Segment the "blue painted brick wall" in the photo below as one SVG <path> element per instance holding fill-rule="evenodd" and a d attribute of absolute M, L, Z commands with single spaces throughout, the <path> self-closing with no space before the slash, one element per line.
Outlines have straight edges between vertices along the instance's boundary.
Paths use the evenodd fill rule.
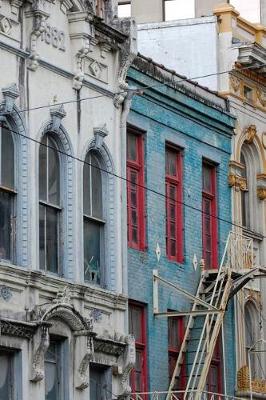
<path fill-rule="evenodd" d="M 219 254 L 221 258 L 228 233 L 231 228 L 231 194 L 227 182 L 227 171 L 231 148 L 231 137 L 234 121 L 230 116 L 183 93 L 182 95 L 172 88 L 164 86 L 157 90 L 148 91 L 142 96 L 134 96 L 128 121 L 128 123 L 145 130 L 145 185 L 149 188 L 161 193 L 165 194 L 165 145 L 167 141 L 184 149 L 183 168 L 183 201 L 188 205 L 201 210 L 201 191 L 202 157 L 207 158 L 217 163 L 217 189 L 219 217 L 230 223 L 219 221 Z M 199 262 L 202 256 L 201 221 L 201 213 L 193 208 L 184 207 L 184 263 L 169 262 L 165 253 L 165 198 L 146 190 L 146 204 L 147 218 L 146 233 L 147 249 L 143 252 L 128 248 L 128 272 L 129 298 L 147 304 L 148 368 L 149 391 L 167 390 L 168 382 L 168 342 L 167 319 L 153 316 L 152 270 L 157 268 L 161 276 L 179 285 L 194 294 L 199 281 L 200 267 L 195 273 L 192 262 L 195 253 Z M 235 378 L 234 341 L 233 307 L 229 306 L 225 323 L 226 343 L 226 369 L 228 393 L 233 394 Z M 159 287 L 160 311 L 175 310 L 188 310 L 192 307 L 185 298 L 166 288 Z M 132 67 L 127 75 L 131 86 L 156 85 L 159 81 Z M 158 265 L 155 250 L 158 241 L 162 254 Z"/>

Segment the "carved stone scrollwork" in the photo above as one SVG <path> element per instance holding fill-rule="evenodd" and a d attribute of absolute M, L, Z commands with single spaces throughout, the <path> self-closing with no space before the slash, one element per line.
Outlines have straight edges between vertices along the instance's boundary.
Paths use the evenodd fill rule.
<path fill-rule="evenodd" d="M 125 356 L 125 366 L 122 374 L 121 383 L 122 392 L 119 398 L 121 398 L 130 394 L 131 392 L 131 388 L 129 384 L 129 375 L 132 369 L 134 368 L 136 360 L 135 341 L 134 337 L 131 335 L 129 335 L 126 340 L 127 342 L 127 348 Z"/>
<path fill-rule="evenodd" d="M 230 81 L 231 87 L 232 87 L 234 92 L 237 93 L 239 91 L 240 87 L 240 83 L 241 83 L 240 79 L 235 76 L 231 75 L 230 77 Z"/>
<path fill-rule="evenodd" d="M 103 144 L 105 138 L 108 134 L 107 128 L 105 123 L 102 127 L 97 127 L 93 129 L 95 140 L 95 149 L 100 150 Z"/>
<path fill-rule="evenodd" d="M 245 143 L 250 144 L 252 144 L 255 136 L 257 132 L 256 126 L 255 125 L 252 125 L 248 126 L 245 130 Z"/>
<path fill-rule="evenodd" d="M 76 56 L 77 71 L 73 79 L 73 88 L 77 90 L 80 90 L 82 86 L 85 75 L 83 69 L 83 59 L 86 58 L 86 57 L 91 50 L 90 45 L 90 41 L 88 40 L 87 39 L 84 43 L 84 45 L 78 52 Z"/>
<path fill-rule="evenodd" d="M 19 8 L 22 6 L 23 2 L 22 0 L 11 0 L 10 4 L 11 6 L 11 13 L 15 15 L 17 17 L 19 13 Z"/>
<path fill-rule="evenodd" d="M 126 79 L 127 72 L 133 61 L 137 55 L 137 43 L 136 39 L 137 35 L 137 30 L 136 26 L 135 21 L 131 20 L 120 20 L 120 25 L 121 23 L 120 29 L 124 32 L 128 34 L 128 40 L 124 44 L 120 52 L 120 66 L 118 74 L 118 88 L 119 92 L 114 97 L 114 104 L 117 109 L 124 101 L 127 95 L 128 89 L 128 85 Z"/>
<path fill-rule="evenodd" d="M 50 110 L 50 113 L 52 125 L 51 129 L 53 132 L 57 132 L 59 129 L 62 122 L 62 120 L 66 115 L 63 104 L 56 106 L 52 106 Z"/>
<path fill-rule="evenodd" d="M 260 103 L 263 107 L 266 107 L 266 92 L 260 88 L 258 88 L 257 91 L 257 97 Z"/>
<path fill-rule="evenodd" d="M 89 385 L 89 363 L 93 360 L 94 356 L 94 352 L 93 337 L 89 336 L 85 339 L 87 339 L 87 345 L 85 354 L 82 359 L 79 365 L 77 379 L 76 385 L 76 389 L 81 390 L 82 390 L 86 389 Z"/>
<path fill-rule="evenodd" d="M 239 163 L 235 161 L 231 161 L 229 164 L 228 184 L 230 187 L 234 187 L 236 191 L 246 191 L 247 189 L 247 179 L 242 176 L 243 166 Z"/>
<path fill-rule="evenodd" d="M 46 24 L 45 26 L 46 21 L 49 16 L 49 14 L 42 9 L 42 6 L 40 0 L 35 0 L 32 5 L 33 27 L 31 34 L 30 45 L 30 54 L 29 59 L 28 68 L 33 71 L 36 71 L 39 65 L 39 61 L 40 57 L 37 50 L 37 41 L 46 28 Z"/>
<path fill-rule="evenodd" d="M 2 88 L 2 92 L 4 100 L 3 111 L 8 114 L 12 112 L 14 107 L 15 101 L 19 96 L 19 92 L 16 84 L 15 83 L 3 89 Z"/>
<path fill-rule="evenodd" d="M 45 324 L 39 328 L 38 332 L 35 336 L 35 342 L 37 342 L 37 344 L 34 351 L 32 365 L 32 374 L 31 381 L 33 382 L 37 382 L 41 381 L 44 377 L 44 356 L 49 346 L 49 333 L 48 328 Z"/>

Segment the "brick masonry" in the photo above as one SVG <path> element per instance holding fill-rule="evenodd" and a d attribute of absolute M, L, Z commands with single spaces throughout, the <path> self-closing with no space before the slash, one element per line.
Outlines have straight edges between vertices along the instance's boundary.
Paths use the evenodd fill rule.
<path fill-rule="evenodd" d="M 202 257 L 201 191 L 202 158 L 206 158 L 218 164 L 217 171 L 217 184 L 218 214 L 221 219 L 218 224 L 219 236 L 219 258 L 221 258 L 228 233 L 231 227 L 231 196 L 227 181 L 227 170 L 231 148 L 231 138 L 234 122 L 227 112 L 212 105 L 214 94 L 206 91 L 205 101 L 201 101 L 184 90 L 180 91 L 166 86 L 160 86 L 133 98 L 128 123 L 145 130 L 145 185 L 149 188 L 163 194 L 165 193 L 165 143 L 169 142 L 183 148 L 183 200 L 186 205 L 183 209 L 184 247 L 184 262 L 180 264 L 167 260 L 165 250 L 165 198 L 146 189 L 146 250 L 142 252 L 128 248 L 128 272 L 129 298 L 147 304 L 148 370 L 149 391 L 167 390 L 168 382 L 168 349 L 167 318 L 153 317 L 152 272 L 157 267 L 160 275 L 194 294 L 198 284 L 200 273 L 200 267 L 195 271 L 192 262 L 195 253 L 199 262 Z M 227 388 L 229 393 L 233 395 L 235 379 L 234 342 L 233 307 L 229 305 L 225 323 L 226 346 L 225 351 Z M 159 287 L 159 303 L 160 311 L 167 311 L 167 309 L 188 311 L 191 306 L 185 298 L 166 288 Z M 129 85 L 136 87 L 158 85 L 158 80 L 136 68 L 131 68 L 128 74 Z M 161 250 L 161 258 L 158 264 L 155 251 L 158 242 Z"/>

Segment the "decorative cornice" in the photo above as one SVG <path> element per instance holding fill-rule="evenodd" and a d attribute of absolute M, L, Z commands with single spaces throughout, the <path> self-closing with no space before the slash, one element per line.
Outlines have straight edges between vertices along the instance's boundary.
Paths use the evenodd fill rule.
<path fill-rule="evenodd" d="M 54 132 L 58 132 L 58 131 L 60 128 L 62 121 L 62 120 L 66 115 L 63 104 L 57 106 L 56 105 L 51 107 L 50 111 L 51 121 L 52 127 L 51 125 L 51 130 Z"/>
<path fill-rule="evenodd" d="M 36 323 L 29 323 L 22 321 L 10 320 L 5 318 L 1 318 L 0 321 L 1 335 L 11 336 L 23 338 L 27 339 L 31 339 L 34 335 L 38 326 Z"/>
<path fill-rule="evenodd" d="M 95 139 L 95 144 L 94 146 L 96 150 L 100 150 L 103 145 L 104 140 L 107 135 L 108 135 L 108 131 L 106 127 L 106 124 L 105 124 L 101 127 L 97 127 L 93 129 L 93 131 Z"/>
<path fill-rule="evenodd" d="M 94 351 L 96 352 L 100 352 L 106 354 L 113 355 L 117 357 L 118 357 L 123 354 L 126 348 L 127 344 L 110 339 L 97 337 L 94 340 Z"/>
<path fill-rule="evenodd" d="M 8 114 L 12 112 L 15 104 L 15 100 L 19 97 L 19 92 L 16 83 L 14 83 L 7 87 L 2 89 L 2 93 L 4 98 L 4 109 L 3 111 Z"/>

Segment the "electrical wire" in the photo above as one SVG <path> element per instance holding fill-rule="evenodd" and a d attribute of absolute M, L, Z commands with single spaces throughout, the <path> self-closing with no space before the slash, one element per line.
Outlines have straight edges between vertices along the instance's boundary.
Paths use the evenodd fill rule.
<path fill-rule="evenodd" d="M 211 90 L 198 84 L 197 82 L 193 82 L 193 80 L 202 79 L 213 76 L 217 76 L 230 73 L 232 72 L 245 70 L 252 69 L 258 69 L 253 66 L 248 66 L 237 70 L 233 70 L 233 69 L 220 72 L 213 73 L 189 78 L 183 77 L 175 82 L 177 83 L 188 82 L 195 85 L 211 91 Z M 123 94 L 127 94 L 128 92 L 137 93 L 146 90 L 158 87 L 170 85 L 166 82 L 162 82 L 162 83 L 154 85 L 144 86 L 140 88 L 134 89 L 136 88 L 129 88 L 123 91 L 113 93 L 113 96 Z M 108 97 L 104 93 L 103 95 L 99 95 L 78 99 L 68 100 L 60 102 L 56 102 L 52 104 L 52 106 L 59 106 L 67 104 L 83 102 L 84 101 L 92 100 L 104 97 Z M 37 106 L 31 108 L 27 108 L 17 111 L 20 113 L 32 111 L 46 108 L 50 108 L 51 104 L 47 105 L 43 105 Z M 266 66 L 266 63 L 261 65 L 261 67 Z M 172 72 L 169 70 L 170 74 Z"/>
<path fill-rule="evenodd" d="M 164 200 L 168 199 L 175 202 L 175 203 L 201 213 L 203 215 L 208 215 L 208 216 L 225 223 L 245 230 L 245 227 L 227 220 L 214 214 L 207 213 L 201 209 L 191 205 L 179 200 L 173 199 L 165 194 L 150 188 L 144 185 L 134 182 L 127 178 L 105 169 L 80 158 L 67 153 L 51 145 L 42 143 L 42 142 L 18 132 L 9 128 L 8 127 L 9 131 L 37 144 L 53 150 L 64 156 L 68 157 L 74 160 L 97 169 L 103 172 L 121 180 L 127 183 L 132 183 L 132 184 L 156 195 L 164 199 Z M 261 237 L 266 238 L 266 235 Z"/>

